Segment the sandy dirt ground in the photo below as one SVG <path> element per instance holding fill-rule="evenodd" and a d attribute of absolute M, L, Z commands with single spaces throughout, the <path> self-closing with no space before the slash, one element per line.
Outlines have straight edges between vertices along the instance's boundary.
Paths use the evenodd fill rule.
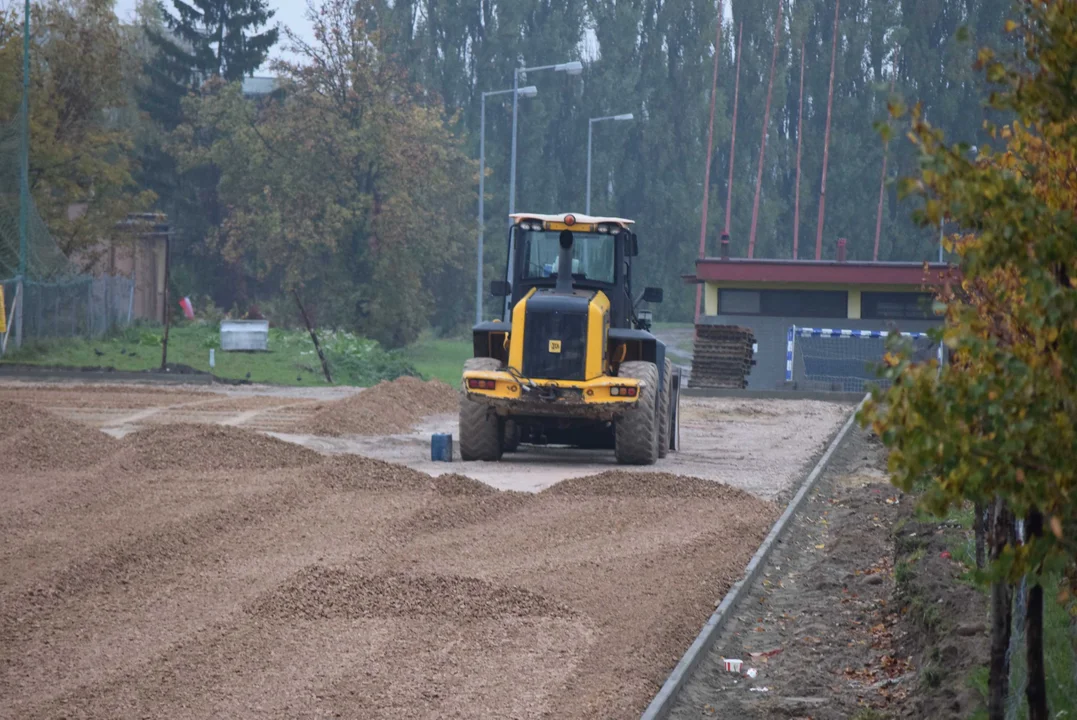
<path fill-rule="evenodd" d="M 849 408 L 816 403 L 685 400 L 682 456 L 643 473 L 615 469 L 611 457 L 589 458 L 582 469 L 548 452 L 520 453 L 504 463 L 440 465 L 441 476 L 343 451 L 350 449 L 424 465 L 429 430 L 452 417 L 426 418 L 415 432 L 389 437 L 301 437 L 306 447 L 272 437 L 273 429 L 299 427 L 334 398 L 272 391 L 9 385 L 0 387 L 0 410 L 15 429 L 0 474 L 0 718 L 297 718 L 626 718 L 639 714 L 743 568 L 781 509 L 771 501 L 800 476 Z M 525 486 L 533 492 L 501 491 L 492 486 Z"/>
<path fill-rule="evenodd" d="M 161 424 L 186 423 L 222 424 L 260 431 L 327 453 L 359 454 L 405 465 L 429 474 L 459 473 L 501 489 L 536 492 L 569 478 L 581 477 L 616 468 L 612 451 L 587 451 L 524 446 L 519 453 L 506 454 L 501 463 L 435 463 L 430 461 L 430 435 L 435 432 L 457 433 L 455 412 L 417 417 L 413 431 L 388 435 L 314 434 L 325 426 L 320 417 L 332 402 L 355 397 L 355 389 L 277 388 L 263 386 L 156 389 L 144 386 L 37 385 L 24 383 L 0 383 L 0 400 L 26 402 L 121 437 L 138 429 Z M 852 406 L 808 400 L 755 400 L 682 397 L 681 450 L 645 469 L 720 481 L 769 500 L 784 497 L 850 412 Z M 386 424 L 400 426 L 398 413 L 391 412 Z M 441 400 L 430 406 L 443 411 Z M 364 417 L 357 428 L 370 423 Z"/>

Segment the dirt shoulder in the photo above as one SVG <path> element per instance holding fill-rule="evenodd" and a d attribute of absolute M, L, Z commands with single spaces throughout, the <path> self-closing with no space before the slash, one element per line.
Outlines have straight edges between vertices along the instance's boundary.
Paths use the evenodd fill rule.
<path fill-rule="evenodd" d="M 986 611 L 981 593 L 957 579 L 965 568 L 953 560 L 948 548 L 963 541 L 964 529 L 916 521 L 912 497 L 901 494 L 886 481 L 884 448 L 865 433 L 855 429 L 842 443 L 792 527 L 709 654 L 681 694 L 670 718 L 768 718 L 857 719 L 967 717 L 979 700 L 967 677 L 986 659 Z M 724 658 L 743 660 L 740 674 L 726 671 Z M 758 673 L 753 679 L 744 674 L 750 667 Z"/>

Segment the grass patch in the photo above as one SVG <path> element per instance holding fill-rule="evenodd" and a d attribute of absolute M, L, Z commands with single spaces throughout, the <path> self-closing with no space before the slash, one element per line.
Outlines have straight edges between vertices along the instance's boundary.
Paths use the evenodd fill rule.
<path fill-rule="evenodd" d="M 195 322 L 173 326 L 169 332 L 168 363 L 185 365 L 221 378 L 293 386 L 326 386 L 319 358 L 306 331 L 270 328 L 267 352 L 220 352 L 219 329 L 216 325 Z M 30 343 L 20 350 L 8 353 L 3 362 L 49 366 L 85 367 L 111 367 L 119 371 L 141 371 L 159 369 L 161 361 L 163 325 L 139 324 L 109 336 L 95 339 L 75 338 Z M 404 352 L 385 351 L 378 343 L 346 332 L 319 331 L 319 339 L 327 356 L 335 384 L 368 386 L 379 381 L 418 373 Z M 215 349 L 215 368 L 209 366 L 209 349 Z"/>
<path fill-rule="evenodd" d="M 940 666 L 934 662 L 930 662 L 921 669 L 920 676 L 920 680 L 923 686 L 930 689 L 935 689 L 941 686 L 944 676 Z"/>
<path fill-rule="evenodd" d="M 980 695 L 982 707 L 972 716 L 972 720 L 986 720 L 988 717 L 986 707 L 989 697 L 989 668 L 986 666 L 981 666 L 973 670 L 966 679 L 967 686 L 976 691 Z"/>
<path fill-rule="evenodd" d="M 464 362 L 473 356 L 473 345 L 471 339 L 423 339 L 401 351 L 409 364 L 414 367 L 423 378 L 440 380 L 454 386 L 460 384 Z"/>
<path fill-rule="evenodd" d="M 943 619 L 938 605 L 917 595 L 911 599 L 908 605 L 908 614 L 911 620 L 925 632 L 931 635 L 937 634 L 942 624 Z"/>

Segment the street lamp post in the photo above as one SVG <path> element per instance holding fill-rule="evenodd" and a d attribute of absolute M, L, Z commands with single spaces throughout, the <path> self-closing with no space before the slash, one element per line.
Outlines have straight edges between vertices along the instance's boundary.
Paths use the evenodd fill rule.
<path fill-rule="evenodd" d="M 616 121 L 630 121 L 635 118 L 631 112 L 626 114 L 614 115 L 593 118 L 589 119 L 588 128 L 587 171 L 586 175 L 587 179 L 585 210 L 585 214 L 590 215 L 591 185 L 592 153 L 592 129 L 595 122 L 605 121 L 609 120 Z"/>
<path fill-rule="evenodd" d="M 486 98 L 490 96 L 511 93 L 512 89 L 485 92 L 481 92 L 480 115 L 480 165 L 478 211 L 477 279 L 476 286 L 476 324 L 482 322 L 483 275 L 484 273 L 484 193 L 485 159 L 484 147 L 485 141 L 485 110 Z M 527 86 L 516 91 L 516 95 L 524 97 L 534 97 L 538 93 L 536 86 Z"/>
<path fill-rule="evenodd" d="M 510 168 L 509 207 L 509 215 L 513 215 L 515 208 L 516 165 L 517 141 L 517 128 L 519 77 L 521 73 L 549 70 L 564 72 L 570 75 L 578 75 L 582 73 L 583 67 L 581 62 L 577 61 L 541 66 L 518 68 L 514 71 L 512 122 Z M 511 274 L 514 258 L 514 249 L 511 242 L 509 244 L 506 280 L 511 280 Z M 511 298 L 505 297 L 504 313 L 507 320 Z M 511 218 L 509 222 L 511 227 Z"/>

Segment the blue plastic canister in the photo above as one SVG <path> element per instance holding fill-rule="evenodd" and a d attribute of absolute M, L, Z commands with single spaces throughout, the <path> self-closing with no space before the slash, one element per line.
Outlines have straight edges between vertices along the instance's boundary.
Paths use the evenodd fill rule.
<path fill-rule="evenodd" d="M 431 460 L 436 461 L 451 462 L 453 458 L 453 451 L 452 434 L 438 433 L 440 434 L 433 434 L 431 440 Z"/>

